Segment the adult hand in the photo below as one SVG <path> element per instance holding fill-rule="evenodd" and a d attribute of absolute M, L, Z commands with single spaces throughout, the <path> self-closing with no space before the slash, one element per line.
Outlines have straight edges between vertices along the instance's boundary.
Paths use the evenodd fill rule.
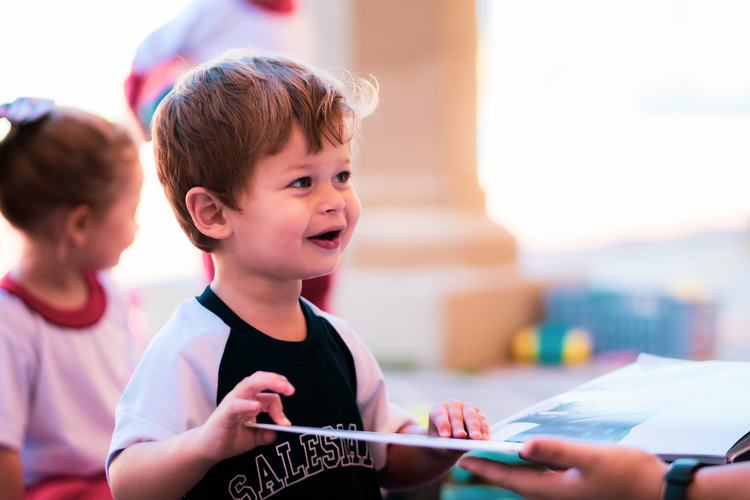
<path fill-rule="evenodd" d="M 537 439 L 527 442 L 519 456 L 527 461 L 543 465 L 552 470 L 543 472 L 524 466 L 511 466 L 483 458 L 467 457 L 461 460 L 458 466 L 504 488 L 515 492 L 529 500 L 573 499 L 580 500 L 596 500 L 604 498 L 611 500 L 649 499 L 660 500 L 663 484 L 663 478 L 668 466 L 655 456 L 642 451 L 623 447 L 587 445 L 549 439 Z"/>

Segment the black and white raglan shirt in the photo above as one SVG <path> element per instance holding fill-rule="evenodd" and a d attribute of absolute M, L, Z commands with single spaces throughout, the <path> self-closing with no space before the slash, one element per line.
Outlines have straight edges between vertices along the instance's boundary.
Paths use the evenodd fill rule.
<path fill-rule="evenodd" d="M 118 451 L 138 442 L 166 440 L 203 424 L 228 392 L 241 380 L 257 371 L 267 371 L 285 375 L 295 388 L 295 395 L 282 398 L 285 414 L 294 425 L 387 432 L 396 432 L 404 426 L 417 423 L 413 417 L 388 401 L 383 376 L 375 359 L 364 343 L 343 320 L 324 312 L 300 298 L 308 329 L 304 342 L 285 342 L 265 335 L 242 320 L 207 287 L 201 296 L 184 301 L 153 340 L 144 355 L 116 409 L 116 425 L 107 462 L 107 468 Z M 287 433 L 277 433 L 277 441 L 223 461 L 214 466 L 184 498 L 188 499 L 235 500 L 320 498 L 331 499 L 382 499 L 376 472 L 386 464 L 386 445 Z M 260 414 L 258 422 L 272 423 L 267 414 Z"/>

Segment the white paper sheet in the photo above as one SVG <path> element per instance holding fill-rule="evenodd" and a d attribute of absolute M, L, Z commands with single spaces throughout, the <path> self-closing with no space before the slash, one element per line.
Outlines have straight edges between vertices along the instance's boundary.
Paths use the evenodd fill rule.
<path fill-rule="evenodd" d="M 269 424 L 252 423 L 248 422 L 246 426 L 251 427 L 298 434 L 309 434 L 343 439 L 404 445 L 410 446 L 467 451 L 473 451 L 477 450 L 516 455 L 523 447 L 523 443 L 466 439 L 446 438 L 422 435 L 370 432 L 296 426 L 284 426 Z"/>
<path fill-rule="evenodd" d="M 536 437 L 554 437 L 588 443 L 611 444 L 640 448 L 658 455 L 666 461 L 681 457 L 691 457 L 710 464 L 719 464 L 733 459 L 735 454 L 747 450 L 748 446 L 735 446 L 750 430 L 750 363 L 735 361 L 692 361 L 671 359 L 641 354 L 637 362 L 597 378 L 576 388 L 543 401 L 490 427 L 493 438 L 521 442 Z"/>

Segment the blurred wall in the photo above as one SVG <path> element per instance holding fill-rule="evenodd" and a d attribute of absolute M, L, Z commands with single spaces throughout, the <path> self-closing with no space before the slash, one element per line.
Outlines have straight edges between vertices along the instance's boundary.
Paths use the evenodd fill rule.
<path fill-rule="evenodd" d="M 477 75 L 477 23 L 474 3 L 445 0 L 394 1 L 326 0 L 315 8 L 328 33 L 321 46 L 323 54 L 337 52 L 342 62 L 328 61 L 331 66 L 348 64 L 349 69 L 360 75 L 374 74 L 380 85 L 381 104 L 375 115 L 364 121 L 362 142 L 355 164 L 354 182 L 363 205 L 363 216 L 337 279 L 334 312 L 346 318 L 383 363 L 475 369 L 503 362 L 507 357 L 508 338 L 515 330 L 539 318 L 538 286 L 528 282 L 516 270 L 516 242 L 512 235 L 486 217 L 484 196 L 477 182 Z M 326 9 L 335 9 L 336 16 L 326 15 Z M 326 43 L 338 44 L 329 53 Z M 339 21 L 343 29 L 331 25 Z"/>

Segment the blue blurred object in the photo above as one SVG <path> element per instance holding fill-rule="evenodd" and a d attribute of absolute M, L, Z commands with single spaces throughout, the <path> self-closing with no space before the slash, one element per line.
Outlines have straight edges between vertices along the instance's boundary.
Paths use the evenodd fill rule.
<path fill-rule="evenodd" d="M 555 287 L 546 292 L 544 300 L 546 320 L 571 324 L 585 328 L 592 335 L 595 353 L 632 350 L 673 358 L 702 358 L 711 356 L 715 327 L 715 305 L 704 302 L 694 302 L 679 300 L 661 292 L 634 293 L 581 286 L 568 287 Z"/>
<path fill-rule="evenodd" d="M 488 484 L 469 472 L 454 465 L 449 472 L 447 483 L 441 487 L 440 500 L 516 500 L 524 498 L 503 488 Z M 517 454 L 499 453 L 484 451 L 472 451 L 466 455 L 487 458 L 510 465 L 523 466 L 529 466 L 543 471 L 547 469 L 520 459 Z"/>
<path fill-rule="evenodd" d="M 481 485 L 448 485 L 443 487 L 440 493 L 440 500 L 523 500 L 523 497 L 511 492 L 498 487 Z"/>

